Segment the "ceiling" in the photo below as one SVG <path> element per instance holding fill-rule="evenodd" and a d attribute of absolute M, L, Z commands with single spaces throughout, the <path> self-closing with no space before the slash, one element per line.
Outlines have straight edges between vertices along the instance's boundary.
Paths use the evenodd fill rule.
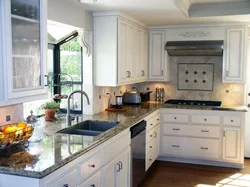
<path fill-rule="evenodd" d="M 225 16 L 215 17 L 201 17 L 203 18 L 198 17 L 192 18 L 186 17 L 184 13 L 179 9 L 175 5 L 172 0 L 97 0 L 97 2 L 93 3 L 92 0 L 86 0 L 91 2 L 82 4 L 77 1 L 79 0 L 67 0 L 79 4 L 79 6 L 83 6 L 86 10 L 93 12 L 94 11 L 121 11 L 140 20 L 150 26 L 163 25 L 185 24 L 200 23 L 210 23 L 233 22 L 250 22 L 250 15 Z M 189 0 L 191 4 L 194 3 L 194 4 L 209 3 L 213 2 L 217 3 L 224 2 L 238 2 L 242 0 Z"/>

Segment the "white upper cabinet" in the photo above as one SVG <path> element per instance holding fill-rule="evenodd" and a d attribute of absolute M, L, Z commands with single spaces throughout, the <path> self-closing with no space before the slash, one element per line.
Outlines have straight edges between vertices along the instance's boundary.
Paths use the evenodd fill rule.
<path fill-rule="evenodd" d="M 139 81 L 145 81 L 147 78 L 147 57 L 148 53 L 147 42 L 148 42 L 147 37 L 148 37 L 147 32 L 139 28 L 135 30 L 135 54 L 136 78 Z"/>
<path fill-rule="evenodd" d="M 223 82 L 234 83 L 244 83 L 245 81 L 245 71 L 246 51 L 246 40 L 247 42 L 246 31 L 247 30 L 245 27 L 241 27 L 237 28 L 233 27 L 235 28 L 230 28 L 226 29 L 226 36 L 224 44 L 223 76 Z"/>
<path fill-rule="evenodd" d="M 94 15 L 94 63 L 95 81 L 95 85 L 100 86 L 110 86 L 114 87 L 116 86 L 128 84 L 141 82 L 147 80 L 147 72 L 147 30 L 145 25 L 130 17 L 124 14 L 108 12 L 104 13 L 97 13 L 92 14 Z"/>
<path fill-rule="evenodd" d="M 165 50 L 165 32 L 164 30 L 160 30 L 158 31 L 150 31 L 149 42 L 149 81 L 169 81 L 168 65 L 166 63 L 168 60 L 168 56 L 166 51 Z"/>
<path fill-rule="evenodd" d="M 20 0 L 12 0 L 8 1 L 1 1 L 1 8 L 2 20 L 1 20 L 2 46 L 3 59 L 1 65 L 4 70 L 5 74 L 1 84 L 3 84 L 4 94 L 3 104 L 0 105 L 19 103 L 17 102 L 31 101 L 43 97 L 45 98 L 47 94 L 47 89 L 45 85 L 46 65 L 47 35 L 47 31 L 46 27 L 47 23 L 47 5 L 46 0 L 41 1 L 39 0 L 28 1 Z"/>

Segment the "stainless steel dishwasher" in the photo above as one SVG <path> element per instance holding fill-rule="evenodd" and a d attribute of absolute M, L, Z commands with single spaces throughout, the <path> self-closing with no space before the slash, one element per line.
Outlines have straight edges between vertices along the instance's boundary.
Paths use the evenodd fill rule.
<path fill-rule="evenodd" d="M 145 145 L 146 139 L 146 121 L 143 120 L 134 126 L 130 128 L 131 134 L 131 139 L 132 167 L 132 187 L 137 187 L 138 185 L 143 179 L 145 175 L 145 153 L 146 149 Z"/>

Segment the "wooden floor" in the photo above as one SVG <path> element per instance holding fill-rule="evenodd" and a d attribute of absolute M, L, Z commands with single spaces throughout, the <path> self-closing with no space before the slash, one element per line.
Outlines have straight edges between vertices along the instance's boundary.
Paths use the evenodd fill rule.
<path fill-rule="evenodd" d="M 245 169 L 238 169 L 217 167 L 196 165 L 188 164 L 177 163 L 156 161 L 147 173 L 145 179 L 139 187 L 208 187 L 212 186 L 225 187 L 250 187 L 250 159 L 245 159 Z"/>

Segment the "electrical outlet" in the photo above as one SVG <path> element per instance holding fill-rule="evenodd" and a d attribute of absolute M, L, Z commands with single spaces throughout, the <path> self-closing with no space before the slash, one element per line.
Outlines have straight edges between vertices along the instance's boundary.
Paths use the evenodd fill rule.
<path fill-rule="evenodd" d="M 6 118 L 6 122 L 9 122 L 11 119 L 10 115 L 7 115 Z"/>

